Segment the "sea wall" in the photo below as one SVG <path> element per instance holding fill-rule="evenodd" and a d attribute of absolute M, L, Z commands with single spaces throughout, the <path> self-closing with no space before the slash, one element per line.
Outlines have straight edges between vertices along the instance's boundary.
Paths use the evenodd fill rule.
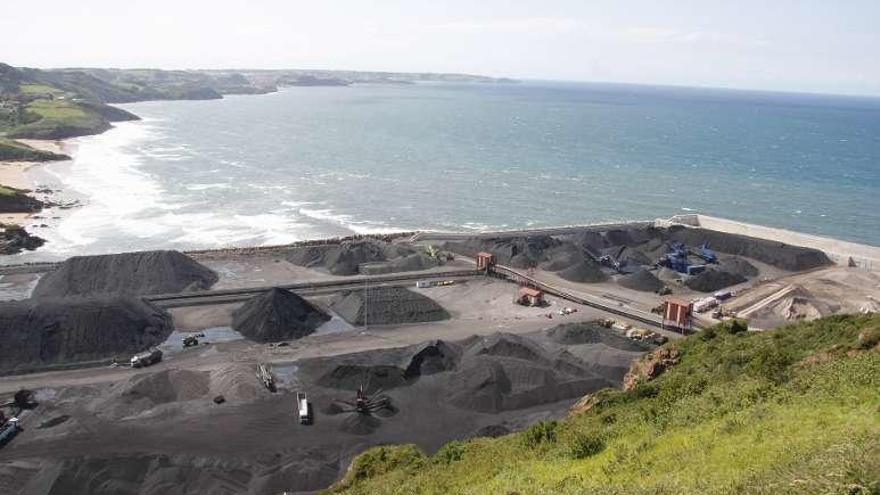
<path fill-rule="evenodd" d="M 834 239 L 826 237 L 741 222 L 699 214 L 676 215 L 669 219 L 659 219 L 654 222 L 657 227 L 664 227 L 675 224 L 703 228 L 716 231 L 753 237 L 781 242 L 792 245 L 817 249 L 822 251 L 836 264 L 846 266 L 850 264 L 850 259 L 856 266 L 872 271 L 880 271 L 880 247 L 872 246 Z"/>

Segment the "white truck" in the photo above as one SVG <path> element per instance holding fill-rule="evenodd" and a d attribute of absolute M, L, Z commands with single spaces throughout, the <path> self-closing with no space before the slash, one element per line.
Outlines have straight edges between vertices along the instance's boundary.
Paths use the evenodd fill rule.
<path fill-rule="evenodd" d="M 313 420 L 310 405 L 308 401 L 306 393 L 302 392 L 298 392 L 296 401 L 298 417 L 299 417 L 299 422 L 304 425 L 311 424 Z"/>

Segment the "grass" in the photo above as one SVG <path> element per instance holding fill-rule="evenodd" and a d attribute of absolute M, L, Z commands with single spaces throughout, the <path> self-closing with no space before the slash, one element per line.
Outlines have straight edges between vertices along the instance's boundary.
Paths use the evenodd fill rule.
<path fill-rule="evenodd" d="M 25 110 L 28 123 L 13 129 L 8 133 L 9 136 L 21 138 L 25 137 L 49 139 L 56 139 L 100 132 L 110 127 L 107 121 L 99 114 L 83 107 L 73 101 L 56 99 L 36 99 L 28 104 Z"/>
<path fill-rule="evenodd" d="M 19 92 L 28 95 L 34 95 L 49 94 L 57 96 L 65 95 L 65 92 L 57 88 L 48 85 L 33 83 L 34 84 L 25 83 L 19 85 Z"/>
<path fill-rule="evenodd" d="M 385 457 L 377 457 L 369 450 L 355 461 L 357 476 L 350 474 L 333 490 L 343 493 L 451 494 L 754 494 L 803 493 L 880 494 L 880 356 L 874 338 L 880 334 L 880 316 L 837 316 L 759 334 L 736 332 L 724 325 L 672 344 L 682 351 L 681 362 L 659 377 L 628 392 L 605 390 L 592 410 L 557 422 L 540 423 L 522 432 L 495 439 L 483 438 L 454 442 L 430 457 L 413 447 L 382 447 Z"/>
<path fill-rule="evenodd" d="M 42 161 L 64 159 L 69 157 L 46 151 L 38 150 L 19 142 L 13 140 L 0 137 L 0 161 Z"/>
<path fill-rule="evenodd" d="M 18 195 L 21 194 L 20 192 L 15 189 L 6 186 L 0 185 L 0 197 L 13 197 Z"/>

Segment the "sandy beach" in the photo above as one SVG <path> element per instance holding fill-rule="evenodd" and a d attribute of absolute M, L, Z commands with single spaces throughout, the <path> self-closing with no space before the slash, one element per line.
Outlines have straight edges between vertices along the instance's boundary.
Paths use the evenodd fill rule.
<path fill-rule="evenodd" d="M 31 168 L 45 164 L 46 162 L 14 161 L 0 161 L 0 185 L 21 189 L 33 190 L 36 185 L 28 173 Z M 62 154 L 70 154 L 72 146 L 64 141 L 34 140 L 16 140 L 36 149 Z M 32 215 L 28 213 L 0 213 L 0 223 L 12 223 L 23 225 Z"/>

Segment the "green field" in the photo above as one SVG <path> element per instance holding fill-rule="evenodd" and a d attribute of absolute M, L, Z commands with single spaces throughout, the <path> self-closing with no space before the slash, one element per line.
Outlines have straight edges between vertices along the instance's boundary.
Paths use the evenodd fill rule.
<path fill-rule="evenodd" d="M 33 84 L 20 84 L 19 89 L 20 94 L 32 95 L 49 94 L 58 96 L 65 95 L 64 91 L 58 89 L 48 85 L 35 83 Z"/>
<path fill-rule="evenodd" d="M 839 316 L 762 333 L 742 332 L 730 325 L 719 326 L 670 345 L 681 350 L 681 361 L 666 373 L 627 392 L 608 390 L 596 394 L 595 407 L 558 422 L 539 423 L 522 432 L 495 439 L 484 438 L 451 442 L 429 457 L 413 446 L 373 448 L 356 459 L 348 475 L 334 490 L 343 493 L 372 494 L 775 494 L 880 494 L 880 316 Z"/>
<path fill-rule="evenodd" d="M 87 109 L 73 101 L 62 99 L 37 99 L 27 104 L 25 111 L 28 123 L 11 129 L 8 133 L 9 137 L 47 139 L 59 139 L 69 137 L 102 132 L 110 127 L 109 123 L 99 114 Z"/>

